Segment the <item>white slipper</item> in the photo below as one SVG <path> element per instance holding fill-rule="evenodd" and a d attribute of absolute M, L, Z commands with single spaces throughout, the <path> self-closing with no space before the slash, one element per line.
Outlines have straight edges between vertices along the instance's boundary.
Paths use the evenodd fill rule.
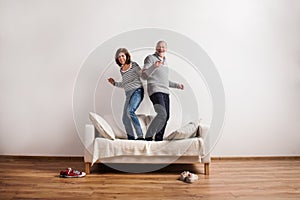
<path fill-rule="evenodd" d="M 185 181 L 186 178 L 190 172 L 188 171 L 183 171 L 180 176 L 179 179 L 179 180 L 184 181 Z"/>
<path fill-rule="evenodd" d="M 198 175 L 192 173 L 188 173 L 187 177 L 185 178 L 185 182 L 190 183 L 192 183 L 198 180 Z"/>

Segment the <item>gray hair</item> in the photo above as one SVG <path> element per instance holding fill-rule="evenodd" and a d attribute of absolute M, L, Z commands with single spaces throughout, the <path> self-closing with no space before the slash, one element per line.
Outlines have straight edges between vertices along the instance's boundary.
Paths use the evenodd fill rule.
<path fill-rule="evenodd" d="M 167 48 L 167 42 L 163 40 L 161 40 L 157 42 L 156 47 L 161 43 L 164 43 L 166 46 Z"/>

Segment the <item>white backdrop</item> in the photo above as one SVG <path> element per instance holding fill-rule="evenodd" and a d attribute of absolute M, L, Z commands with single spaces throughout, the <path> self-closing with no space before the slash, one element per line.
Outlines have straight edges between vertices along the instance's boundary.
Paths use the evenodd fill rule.
<path fill-rule="evenodd" d="M 77 74 L 83 62 L 96 47 L 119 33 L 146 27 L 154 27 L 172 30 L 185 35 L 200 45 L 212 59 L 222 78 L 226 97 L 226 118 L 221 138 L 213 152 L 214 156 L 255 156 L 300 155 L 300 58 L 300 1 L 294 0 L 237 0 L 215 1 L 207 0 L 175 1 L 152 1 L 130 0 L 126 2 L 114 0 L 108 1 L 77 1 L 65 0 L 61 1 L 43 0 L 0 0 L 0 151 L 0 155 L 39 155 L 72 156 L 83 155 L 83 147 L 75 129 L 72 108 L 72 95 Z"/>

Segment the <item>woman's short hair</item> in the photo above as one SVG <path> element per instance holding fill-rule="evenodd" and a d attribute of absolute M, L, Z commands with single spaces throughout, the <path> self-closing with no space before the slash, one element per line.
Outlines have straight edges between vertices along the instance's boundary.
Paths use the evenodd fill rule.
<path fill-rule="evenodd" d="M 125 65 L 126 64 L 130 64 L 131 62 L 131 57 L 128 50 L 125 48 L 119 48 L 116 53 L 115 56 L 115 62 L 120 66 L 121 66 L 123 65 L 119 62 L 118 57 L 120 53 L 124 53 L 126 57 Z"/>

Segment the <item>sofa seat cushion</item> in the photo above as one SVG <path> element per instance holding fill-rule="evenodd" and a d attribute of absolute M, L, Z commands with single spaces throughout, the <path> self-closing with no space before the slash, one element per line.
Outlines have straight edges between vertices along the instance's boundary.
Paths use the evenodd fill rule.
<path fill-rule="evenodd" d="M 203 138 L 191 138 L 182 140 L 164 141 L 154 142 L 156 141 L 144 141 L 128 140 L 124 140 L 120 139 L 110 140 L 103 138 L 96 138 L 94 142 L 93 163 L 100 161 L 102 158 L 106 158 L 118 156 L 163 156 L 203 156 L 205 152 L 203 150 Z"/>

